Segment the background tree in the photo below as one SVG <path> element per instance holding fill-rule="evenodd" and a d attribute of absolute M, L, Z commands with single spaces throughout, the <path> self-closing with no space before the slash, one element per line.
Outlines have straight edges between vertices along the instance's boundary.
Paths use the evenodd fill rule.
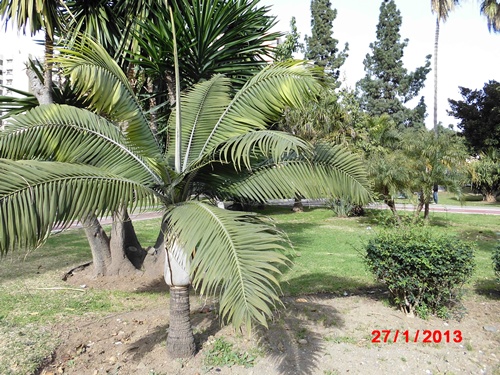
<path fill-rule="evenodd" d="M 297 52 L 303 48 L 303 46 L 300 42 L 300 34 L 297 29 L 295 16 L 291 18 L 290 25 L 290 32 L 285 34 L 284 41 L 278 44 L 274 50 L 274 57 L 275 61 L 285 61 L 293 58 L 293 53 Z"/>
<path fill-rule="evenodd" d="M 338 40 L 333 37 L 333 22 L 337 15 L 337 10 L 331 8 L 331 4 L 330 0 L 311 0 L 311 30 L 312 36 L 305 36 L 306 46 L 306 51 L 305 55 L 306 59 L 313 60 L 317 66 L 322 67 L 336 81 L 338 80 L 340 73 L 339 69 L 344 63 L 348 55 L 348 44 L 346 43 L 344 48 L 341 52 L 338 47 Z"/>
<path fill-rule="evenodd" d="M 366 76 L 357 83 L 357 87 L 360 91 L 360 98 L 363 109 L 373 116 L 380 116 L 385 113 L 390 116 L 399 128 L 424 126 L 425 105 L 422 98 L 416 107 L 412 109 L 405 106 L 409 101 L 416 97 L 424 85 L 426 77 L 430 70 L 430 55 L 427 56 L 425 65 L 418 68 L 413 72 L 409 72 L 404 68 L 402 60 L 404 49 L 408 43 L 408 38 L 401 42 L 400 31 L 402 18 L 394 0 L 382 2 L 376 34 L 378 40 L 370 44 L 371 54 L 367 54 L 364 63 Z"/>
<path fill-rule="evenodd" d="M 434 41 L 434 97 L 433 120 L 434 131 L 437 135 L 438 129 L 437 108 L 438 86 L 438 52 L 439 40 L 440 26 L 441 22 L 446 22 L 447 19 L 450 13 L 454 8 L 460 1 L 458 0 L 431 0 L 431 9 L 434 14 L 436 14 L 435 43 Z"/>
<path fill-rule="evenodd" d="M 27 29 L 32 37 L 39 31 L 44 31 L 45 36 L 44 71 L 43 80 L 31 69 L 27 70 L 30 78 L 31 91 L 33 92 L 40 104 L 47 104 L 52 103 L 52 65 L 51 58 L 53 57 L 54 39 L 56 32 L 60 30 L 62 16 L 60 10 L 60 2 L 52 0 L 45 1 L 29 0 L 0 1 L 0 16 L 6 28 L 10 22 L 15 22 L 18 28 L 26 34 Z"/>
<path fill-rule="evenodd" d="M 500 83 L 491 79 L 481 90 L 476 90 L 460 87 L 460 90 L 463 100 L 449 100 L 451 110 L 447 112 L 459 120 L 458 127 L 462 132 L 462 134 L 473 155 L 477 155 L 481 152 L 486 152 L 489 148 L 500 149 Z"/>
<path fill-rule="evenodd" d="M 434 184 L 445 186 L 448 191 L 461 195 L 461 187 L 466 181 L 466 161 L 468 154 L 462 139 L 457 133 L 447 129 L 441 128 L 437 138 L 433 131 L 429 131 L 424 128 L 418 129 L 408 129 L 403 133 L 402 148 L 404 155 L 404 162 L 408 169 L 410 178 L 410 191 L 419 192 L 416 216 L 424 209 L 424 219 L 428 219 L 429 211 L 429 205 L 432 200 L 432 189 Z"/>
<path fill-rule="evenodd" d="M 476 159 L 470 160 L 468 166 L 473 188 L 480 192 L 483 196 L 483 200 L 491 203 L 496 201 L 496 197 L 500 192 L 500 151 L 497 149 L 489 149 L 488 151 L 480 153 Z"/>

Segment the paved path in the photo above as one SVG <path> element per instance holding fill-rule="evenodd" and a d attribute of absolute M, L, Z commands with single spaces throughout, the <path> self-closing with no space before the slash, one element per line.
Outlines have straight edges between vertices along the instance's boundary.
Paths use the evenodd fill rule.
<path fill-rule="evenodd" d="M 434 204 L 430 206 L 430 212 L 441 212 L 467 214 L 472 214 L 493 215 L 500 216 L 500 206 L 491 207 L 475 206 L 452 206 L 446 205 Z M 152 212 L 147 212 L 130 214 L 132 221 L 141 221 L 155 218 L 159 218 L 163 215 L 161 211 L 154 211 Z M 303 200 L 303 205 L 306 207 L 320 207 L 325 205 L 325 200 Z M 271 202 L 271 205 L 282 206 L 288 206 L 292 207 L 294 202 L 293 200 L 276 200 Z M 396 206 L 398 210 L 414 211 L 414 205 L 410 204 L 397 204 Z M 387 205 L 378 203 L 369 205 L 368 208 L 383 209 L 389 209 Z M 100 220 L 101 225 L 112 224 L 112 217 L 105 217 Z M 80 223 L 71 224 L 71 228 L 81 228 L 84 226 Z M 497 220 L 500 228 L 500 219 L 494 218 Z M 53 232 L 58 232 L 59 228 L 55 228 Z"/>
<path fill-rule="evenodd" d="M 496 215 L 500 215 L 500 206 L 485 207 L 481 206 L 466 206 L 468 205 L 460 206 L 443 205 L 437 204 L 433 204 L 429 206 L 430 212 L 445 212 L 450 213 L 473 214 Z M 411 204 L 396 204 L 396 208 L 399 210 L 414 211 L 415 206 Z M 370 208 L 388 209 L 387 205 L 381 204 L 377 204 L 373 205 L 370 205 Z M 499 227 L 500 225 L 500 219 L 499 221 Z"/>
<path fill-rule="evenodd" d="M 500 205 L 488 207 L 489 206 L 455 205 L 430 204 L 429 208 L 431 212 L 446 212 L 450 213 L 473 214 L 500 215 Z M 324 206 L 327 202 L 324 200 L 302 200 L 304 207 L 317 207 Z M 276 200 L 271 202 L 272 205 L 287 206 L 292 206 L 294 201 L 292 200 Z M 396 208 L 399 210 L 414 211 L 415 206 L 411 204 L 396 204 Z M 367 208 L 386 209 L 390 209 L 386 204 L 378 203 L 368 205 Z"/>

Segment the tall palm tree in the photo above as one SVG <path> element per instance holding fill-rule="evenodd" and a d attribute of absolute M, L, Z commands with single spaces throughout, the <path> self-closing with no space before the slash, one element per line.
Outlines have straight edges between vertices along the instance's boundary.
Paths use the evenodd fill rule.
<path fill-rule="evenodd" d="M 84 40 L 75 51 L 63 51 L 58 59 L 77 90 L 95 112 L 64 105 L 40 106 L 12 119 L 12 123 L 0 136 L 0 212 L 0 255 L 16 248 L 36 246 L 46 239 L 55 224 L 65 226 L 92 213 L 99 216 L 119 211 L 124 207 L 144 207 L 157 203 L 164 207 L 165 237 L 165 281 L 170 287 L 170 323 L 167 348 L 172 357 L 191 357 L 195 349 L 189 314 L 189 286 L 193 286 L 203 294 L 216 294 L 219 298 L 221 319 L 249 329 L 256 323 L 266 325 L 266 320 L 279 300 L 278 267 L 288 262 L 282 251 L 286 244 L 284 237 L 270 222 L 252 213 L 223 210 L 214 205 L 215 200 L 233 198 L 257 201 L 301 195 L 308 197 L 348 196 L 361 204 L 369 200 L 368 181 L 359 159 L 338 147 L 314 146 L 289 134 L 267 130 L 268 123 L 278 119 L 284 107 L 299 104 L 303 97 L 318 91 L 318 83 L 313 72 L 297 61 L 269 66 L 249 81 L 233 97 L 228 77 L 218 75 L 193 87 L 182 96 L 182 121 L 180 172 L 176 172 L 175 137 L 170 137 L 165 149 L 155 137 L 124 73 L 101 46 Z M 105 118 L 95 113 L 106 113 Z"/>
<path fill-rule="evenodd" d="M 440 26 L 441 22 L 446 22 L 451 11 L 459 4 L 460 0 L 431 0 L 431 9 L 434 14 L 436 14 L 435 43 L 434 41 L 434 97 L 433 120 L 433 125 L 436 136 L 438 133 L 437 102 L 438 100 L 438 50 L 439 40 Z"/>

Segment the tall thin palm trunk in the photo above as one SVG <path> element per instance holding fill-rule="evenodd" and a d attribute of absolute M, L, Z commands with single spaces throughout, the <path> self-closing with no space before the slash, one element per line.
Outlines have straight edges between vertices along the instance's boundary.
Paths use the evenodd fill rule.
<path fill-rule="evenodd" d="M 190 318 L 189 286 L 170 286 L 170 323 L 167 341 L 167 351 L 171 358 L 187 358 L 191 357 L 195 354 L 196 348 Z"/>
<path fill-rule="evenodd" d="M 433 125 L 434 131 L 437 137 L 438 131 L 438 122 L 437 118 L 438 100 L 438 46 L 439 42 L 440 22 L 439 16 L 437 16 L 436 19 L 435 41 L 434 46 L 434 97 L 433 120 Z"/>

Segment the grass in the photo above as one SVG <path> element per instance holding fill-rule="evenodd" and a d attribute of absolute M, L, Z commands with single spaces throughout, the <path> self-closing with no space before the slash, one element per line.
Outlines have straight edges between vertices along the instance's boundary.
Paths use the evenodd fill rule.
<path fill-rule="evenodd" d="M 158 302 L 164 296 L 154 293 L 140 293 L 85 289 L 84 291 L 39 289 L 51 287 L 69 287 L 61 279 L 62 274 L 72 267 L 90 260 L 91 256 L 82 230 L 72 230 L 51 237 L 43 247 L 28 253 L 18 252 L 9 254 L 0 260 L 0 374 L 18 374 L 33 373 L 41 361 L 52 353 L 58 342 L 51 330 L 52 325 L 64 322 L 69 322 L 76 316 L 85 315 L 98 316 L 137 308 Z M 367 240 L 380 228 L 381 216 L 391 214 L 387 211 L 367 210 L 367 217 L 340 219 L 335 217 L 329 209 L 306 209 L 304 213 L 291 213 L 289 207 L 266 209 L 263 213 L 271 215 L 278 227 L 286 231 L 294 245 L 290 255 L 294 262 L 293 266 L 284 270 L 282 288 L 284 295 L 297 295 L 319 293 L 335 293 L 354 292 L 377 286 L 372 277 L 365 269 L 360 255 Z M 498 289 L 498 284 L 495 280 L 491 258 L 492 252 L 500 237 L 498 221 L 487 215 L 467 215 L 443 213 L 431 213 L 431 223 L 435 231 L 455 234 L 464 239 L 475 241 L 478 247 L 476 255 L 477 266 L 469 289 L 471 293 L 489 294 Z M 134 222 L 141 242 L 145 245 L 154 243 L 159 226 L 159 219 Z"/>

